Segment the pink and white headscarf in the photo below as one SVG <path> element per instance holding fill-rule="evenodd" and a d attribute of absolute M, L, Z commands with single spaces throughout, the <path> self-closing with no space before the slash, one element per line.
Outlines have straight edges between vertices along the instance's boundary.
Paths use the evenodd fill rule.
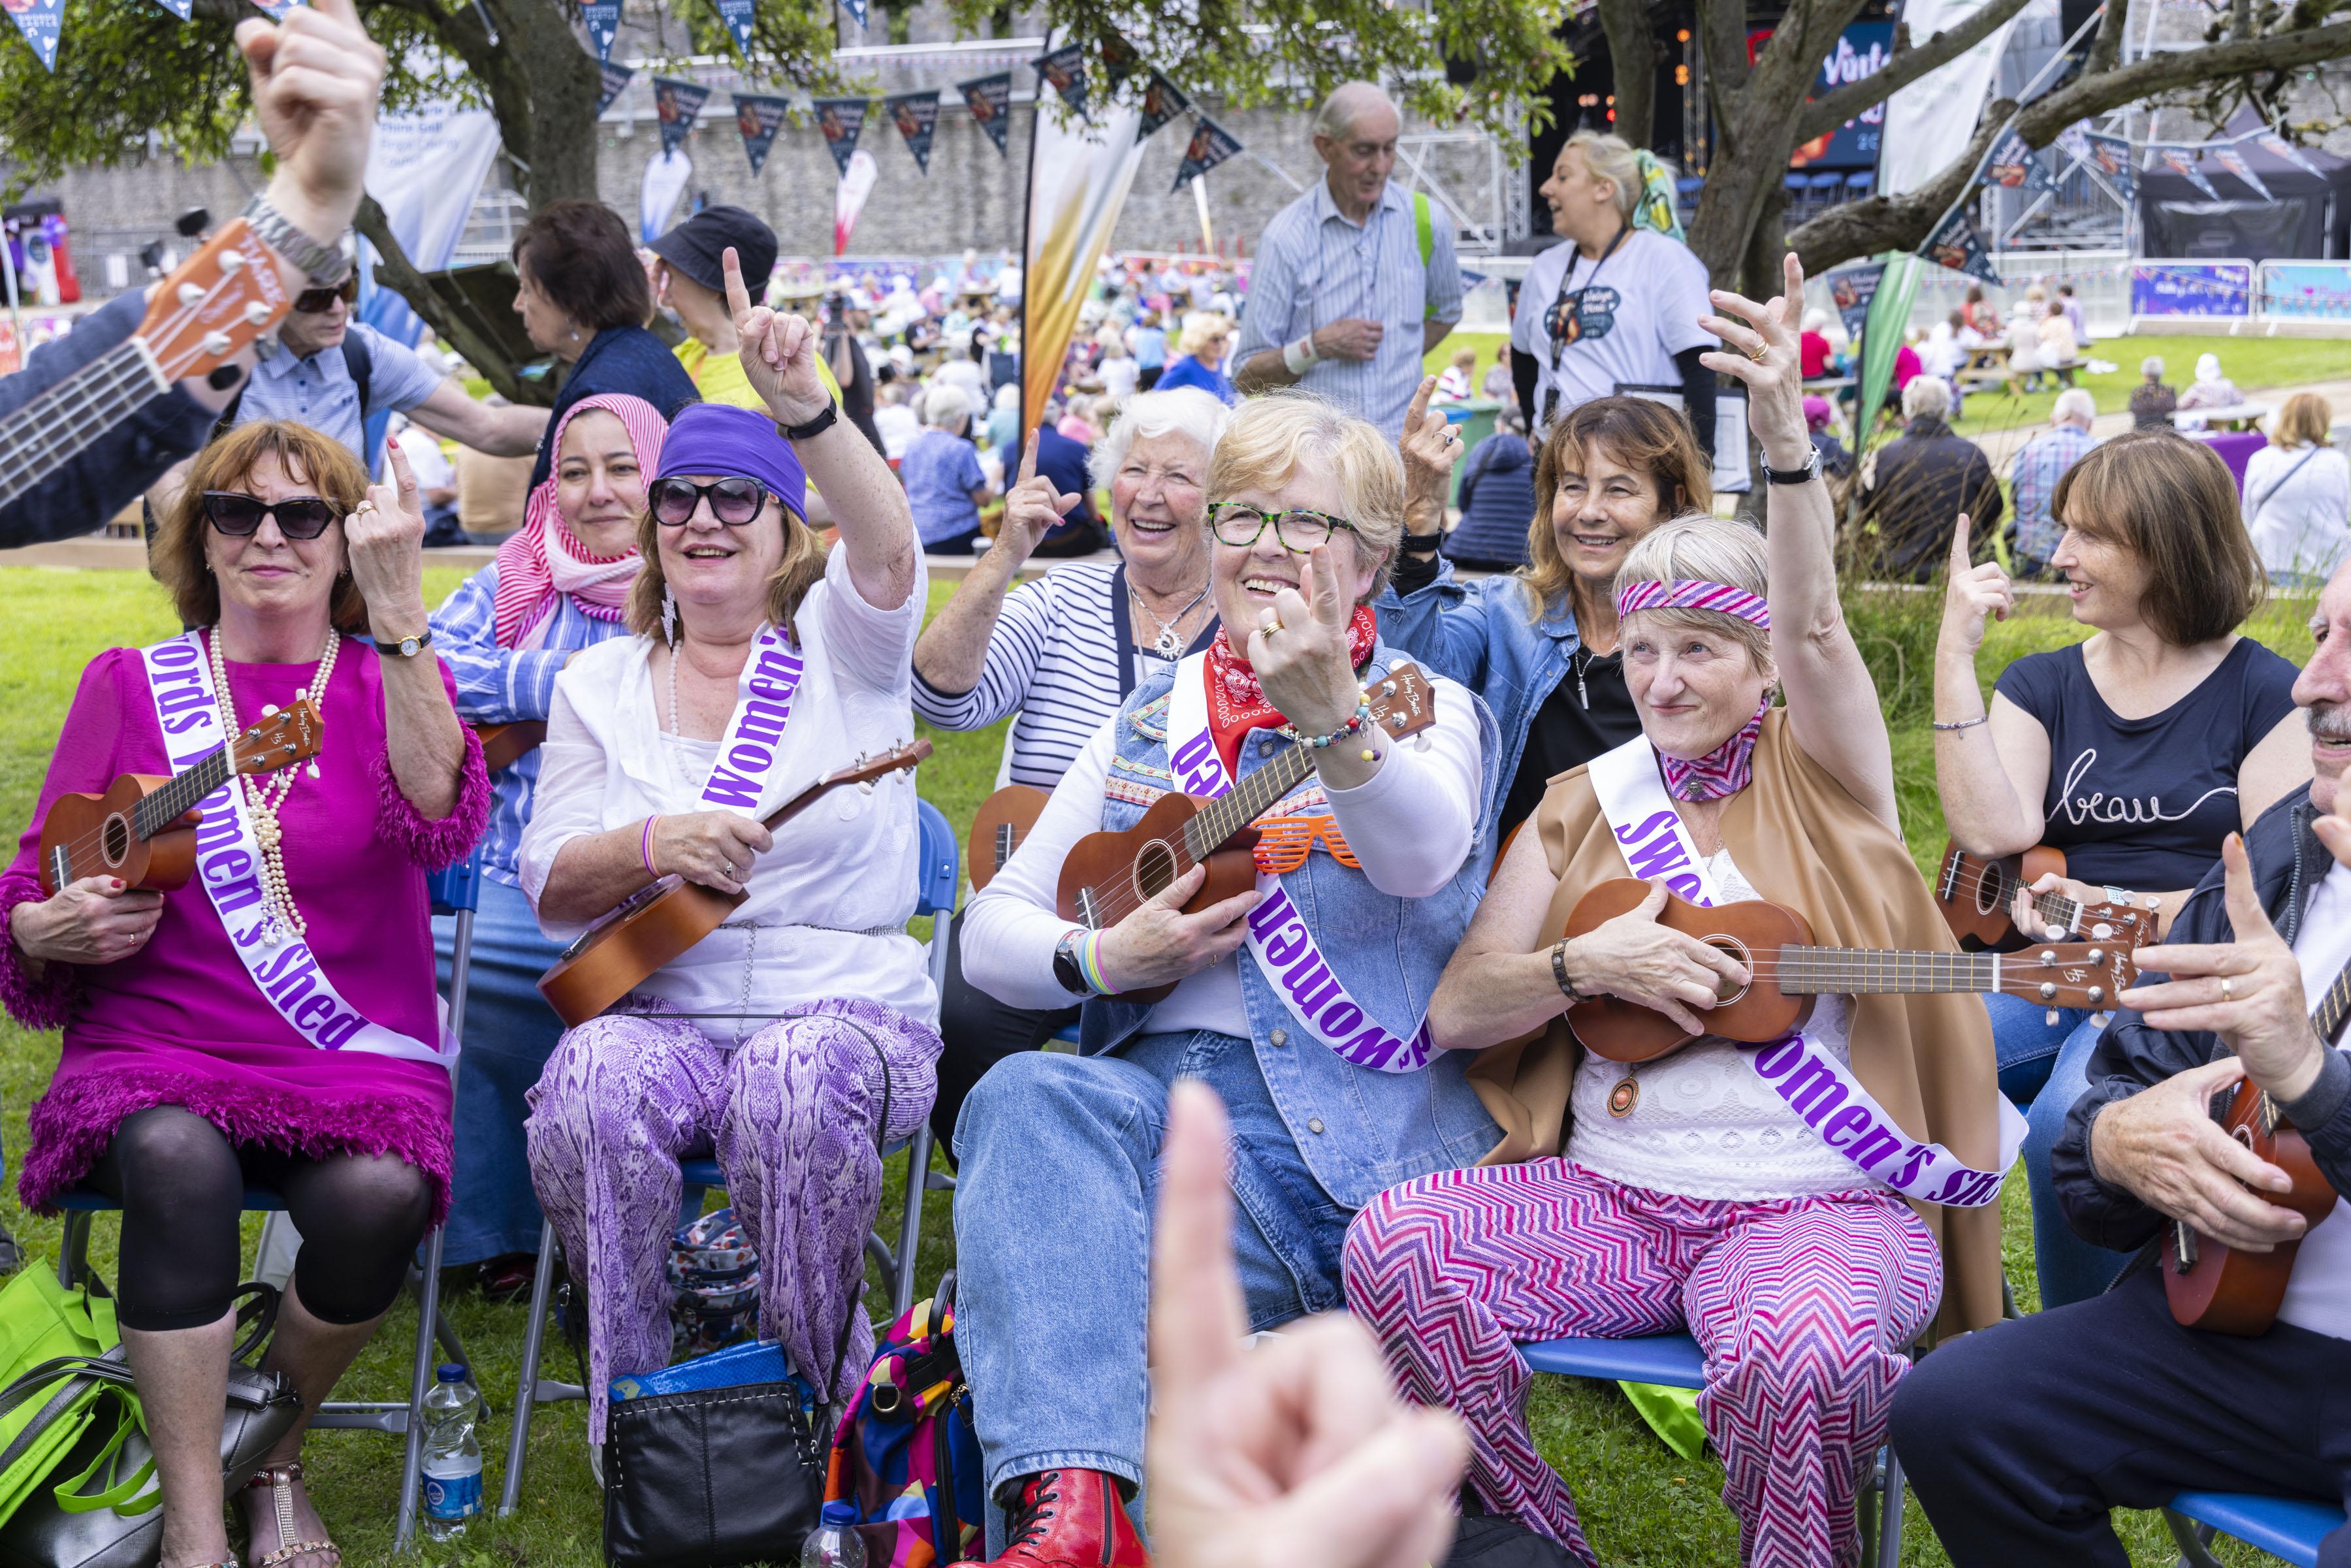
<path fill-rule="evenodd" d="M 499 549 L 496 558 L 498 579 L 493 603 L 495 636 L 500 646 L 530 650 L 543 645 L 560 598 L 567 596 L 581 613 L 601 621 L 620 621 L 643 560 L 633 544 L 615 557 L 599 557 L 590 552 L 563 520 L 558 500 L 559 459 L 528 497 L 523 524 Z M 598 394 L 575 402 L 556 423 L 548 449 L 559 455 L 565 429 L 580 413 L 598 408 L 619 418 L 627 433 L 646 482 L 656 472 L 669 424 L 647 401 L 629 394 Z"/>
<path fill-rule="evenodd" d="M 1697 801 L 1724 798 L 1745 789 L 1751 779 L 1751 758 L 1764 716 L 1772 704 L 1768 693 L 1749 722 L 1716 749 L 1694 760 L 1656 753 L 1668 791 L 1677 800 Z M 1617 606 L 1620 621 L 1639 610 L 1673 609 L 1701 610 L 1733 616 L 1768 632 L 1771 622 L 1767 601 L 1733 585 L 1699 580 L 1641 581 L 1618 588 Z"/>

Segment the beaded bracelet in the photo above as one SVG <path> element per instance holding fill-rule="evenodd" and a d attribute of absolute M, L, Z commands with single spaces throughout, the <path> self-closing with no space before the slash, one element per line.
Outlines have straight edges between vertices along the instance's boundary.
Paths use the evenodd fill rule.
<path fill-rule="evenodd" d="M 1367 696 L 1360 701 L 1354 715 L 1336 729 L 1325 736 L 1311 737 L 1302 737 L 1293 725 L 1284 724 L 1278 732 L 1288 738 L 1311 749 L 1327 748 L 1340 740 L 1360 733 L 1371 721 L 1371 706 Z"/>
<path fill-rule="evenodd" d="M 641 835 L 641 862 L 648 876 L 658 879 L 660 875 L 651 861 L 650 847 L 654 828 L 659 820 L 660 814 L 656 813 L 647 819 Z"/>

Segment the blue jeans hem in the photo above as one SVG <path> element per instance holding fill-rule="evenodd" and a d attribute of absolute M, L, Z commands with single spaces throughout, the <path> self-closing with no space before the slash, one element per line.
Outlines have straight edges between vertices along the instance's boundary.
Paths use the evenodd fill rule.
<path fill-rule="evenodd" d="M 988 1469 L 985 1487 L 991 1500 L 1008 1481 L 1048 1470 L 1060 1469 L 1087 1469 L 1111 1474 L 1139 1489 L 1143 1480 L 1143 1467 L 1138 1460 L 1103 1451 L 1067 1448 L 1038 1451 L 1018 1457 Z"/>

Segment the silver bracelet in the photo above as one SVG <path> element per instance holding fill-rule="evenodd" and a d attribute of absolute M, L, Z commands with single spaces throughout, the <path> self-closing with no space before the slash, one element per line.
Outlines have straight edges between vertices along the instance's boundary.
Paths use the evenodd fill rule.
<path fill-rule="evenodd" d="M 317 287 L 338 287 L 352 271 L 352 263 L 337 243 L 325 243 L 296 226 L 267 200 L 266 193 L 256 193 L 242 214 L 257 237 L 281 256 Z"/>
<path fill-rule="evenodd" d="M 1988 715 L 1980 715 L 1974 717 L 1952 722 L 1936 721 L 1932 722 L 1932 729 L 1938 731 L 1958 731 L 1967 729 L 1988 722 Z"/>
<path fill-rule="evenodd" d="M 1567 974 L 1564 957 L 1566 940 L 1562 938 L 1552 945 L 1550 954 L 1552 973 L 1557 987 L 1571 1005 L 1578 1005 L 1591 998 L 1578 990 Z"/>

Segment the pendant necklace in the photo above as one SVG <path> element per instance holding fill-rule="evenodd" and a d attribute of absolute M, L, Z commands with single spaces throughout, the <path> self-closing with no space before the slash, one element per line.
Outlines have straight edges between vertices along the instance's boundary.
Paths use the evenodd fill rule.
<path fill-rule="evenodd" d="M 300 768 L 281 768 L 258 784 L 250 774 L 235 774 L 262 857 L 260 873 L 266 913 L 265 945 L 274 949 L 289 938 L 305 939 L 308 927 L 292 898 L 285 870 L 280 810 L 300 774 L 318 779 L 321 773 L 315 758 Z M 216 706 L 226 734 L 232 737 L 241 732 L 218 628 L 214 626 L 207 635 Z M 340 636 L 331 628 L 306 695 L 323 717 L 324 698 L 339 653 Z M 260 712 L 266 719 L 280 711 L 276 704 L 266 704 Z"/>
<path fill-rule="evenodd" d="M 1185 618 L 1206 598 L 1209 585 L 1205 582 L 1197 593 L 1170 618 L 1163 622 L 1144 603 L 1132 579 L 1127 583 L 1131 602 L 1143 615 L 1160 626 L 1152 646 L 1162 659 L 1174 661 L 1183 653 L 1184 643 L 1178 630 Z"/>

